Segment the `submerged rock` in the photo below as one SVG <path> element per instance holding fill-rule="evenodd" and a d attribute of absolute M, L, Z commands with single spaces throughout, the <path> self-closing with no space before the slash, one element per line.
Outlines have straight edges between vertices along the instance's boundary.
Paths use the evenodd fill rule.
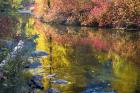
<path fill-rule="evenodd" d="M 25 66 L 25 68 L 37 68 L 41 66 L 41 63 L 37 61 L 35 62 L 34 62 Z"/>
<path fill-rule="evenodd" d="M 28 85 L 33 88 L 40 89 L 44 89 L 44 87 L 42 83 L 41 84 L 42 76 L 36 75 L 38 76 L 34 76 L 28 81 Z"/>
<path fill-rule="evenodd" d="M 42 89 L 40 90 L 44 89 L 44 88 L 43 84 L 37 81 L 31 81 L 27 84 L 31 87 L 37 89 Z"/>
<path fill-rule="evenodd" d="M 57 80 L 51 81 L 51 83 L 56 84 L 68 84 L 68 81 L 61 79 Z"/>
<path fill-rule="evenodd" d="M 91 83 L 87 85 L 87 86 L 85 90 L 86 91 L 80 92 L 83 93 L 116 93 L 111 87 L 111 86 L 110 82 L 106 81 L 93 80 L 92 82 L 91 80 Z"/>
<path fill-rule="evenodd" d="M 31 14 L 32 16 L 33 12 L 32 14 L 31 10 L 25 10 L 21 9 L 23 10 L 20 9 L 16 11 L 22 14 Z"/>
<path fill-rule="evenodd" d="M 6 40 L 0 39 L 0 45 L 1 45 L 10 50 L 12 49 L 14 44 L 15 44 L 17 43 L 12 40 L 8 41 L 10 40 Z"/>
<path fill-rule="evenodd" d="M 107 91 L 97 91 L 94 89 L 88 89 L 80 93 L 117 93 L 115 91 L 111 91 L 105 92 Z"/>
<path fill-rule="evenodd" d="M 30 55 L 33 57 L 43 57 L 48 56 L 48 53 L 44 52 L 46 51 L 39 50 L 34 52 Z"/>
<path fill-rule="evenodd" d="M 100 90 L 110 86 L 110 83 L 107 81 L 100 81 L 95 80 L 91 81 L 91 83 L 87 85 L 87 88 L 93 88 L 97 90 Z"/>
<path fill-rule="evenodd" d="M 33 80 L 42 80 L 43 76 L 37 75 L 35 76 L 34 76 L 30 79 Z"/>
<path fill-rule="evenodd" d="M 51 74 L 47 75 L 47 78 L 55 78 L 56 76 L 55 72 L 54 74 Z"/>
<path fill-rule="evenodd" d="M 53 88 L 49 88 L 46 93 L 60 93 L 57 89 Z"/>

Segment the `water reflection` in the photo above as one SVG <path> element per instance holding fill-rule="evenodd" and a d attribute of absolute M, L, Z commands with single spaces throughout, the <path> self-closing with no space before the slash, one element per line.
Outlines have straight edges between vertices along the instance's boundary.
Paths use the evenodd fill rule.
<path fill-rule="evenodd" d="M 13 77 L 12 79 L 2 82 L 0 86 L 2 86 L 1 91 L 5 93 L 7 89 L 13 93 L 22 93 L 20 89 L 24 90 L 24 93 L 32 92 L 41 93 L 75 93 L 100 93 L 104 92 L 115 93 L 132 93 L 139 92 L 140 81 L 139 78 L 140 73 L 139 66 L 140 36 L 139 32 L 134 33 L 122 31 L 104 29 L 97 29 L 82 27 L 76 27 L 57 25 L 49 25 L 43 24 L 36 19 L 30 18 L 26 26 L 25 38 L 18 36 L 15 38 L 11 37 L 10 40 L 6 40 L 0 39 L 0 46 L 10 50 L 9 48 L 15 47 L 17 45 L 18 41 L 22 40 L 25 44 L 24 49 L 14 62 L 23 63 L 24 68 L 18 64 L 14 64 L 14 66 L 7 67 L 14 70 L 22 74 L 18 74 L 19 78 L 15 78 L 11 73 L 13 72 L 8 72 L 10 78 Z M 5 51 L 3 55 L 0 60 L 2 60 L 6 56 L 9 51 L 2 49 L 0 51 Z M 50 34 L 52 37 L 52 42 L 50 45 Z M 21 81 L 16 85 L 17 80 Z M 24 71 L 24 75 L 20 72 Z M 50 47 L 53 49 L 50 52 Z M 43 56 L 49 56 L 47 57 L 41 57 Z M 17 66 L 19 68 L 13 68 Z M 13 46 L 13 41 L 15 45 Z"/>
<path fill-rule="evenodd" d="M 103 92 L 104 91 L 112 93 L 118 92 L 119 93 L 135 93 L 137 89 L 137 91 L 139 91 L 138 86 L 139 88 L 139 80 L 138 75 L 139 77 L 139 71 L 138 67 L 134 64 L 139 62 L 138 57 L 139 59 L 138 51 L 140 50 L 139 45 L 139 33 L 130 33 L 122 31 L 118 31 L 98 29 L 87 28 L 83 27 L 83 28 L 76 27 L 56 26 L 45 25 L 40 23 L 41 22 L 37 22 L 34 27 L 38 27 L 39 25 L 43 25 L 41 29 L 40 27 L 37 32 L 34 33 L 40 33 L 40 37 L 37 41 L 38 45 L 37 46 L 37 50 L 42 50 L 49 51 L 48 34 L 51 34 L 53 38 L 53 61 L 52 68 L 53 66 L 52 72 L 56 74 L 57 75 L 57 79 L 62 79 L 66 80 L 70 82 L 68 85 L 60 85 L 52 84 L 51 88 L 52 86 L 56 92 L 56 90 L 58 90 L 62 93 L 97 93 L 102 91 Z M 43 58 L 42 61 L 44 72 L 49 73 L 49 69 L 47 67 L 49 64 L 49 59 L 47 58 Z M 46 91 L 49 87 L 48 85 L 49 83 L 49 79 L 45 78 L 49 75 L 47 74 L 43 76 L 43 83 Z"/>

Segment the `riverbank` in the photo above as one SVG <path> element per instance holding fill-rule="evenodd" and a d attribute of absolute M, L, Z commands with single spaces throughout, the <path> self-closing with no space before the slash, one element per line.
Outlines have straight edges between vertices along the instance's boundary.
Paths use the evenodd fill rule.
<path fill-rule="evenodd" d="M 51 2 L 51 6 L 48 8 L 46 5 L 46 9 L 43 14 L 42 12 L 41 19 L 42 21 L 46 23 L 57 24 L 69 25 L 78 26 L 92 27 L 103 28 L 122 28 L 129 31 L 136 31 L 140 30 L 140 11 L 139 13 L 140 8 L 138 6 L 139 1 L 134 2 L 133 0 L 122 1 L 116 0 L 112 1 L 104 0 L 97 0 L 87 1 L 87 2 L 83 0 L 78 2 L 74 0 L 67 1 L 59 0 L 61 1 L 53 0 L 55 1 Z M 133 5 L 130 5 L 131 4 Z"/>
<path fill-rule="evenodd" d="M 50 21 L 50 22 L 46 20 L 42 17 L 38 19 L 43 23 L 51 25 L 61 25 L 68 26 L 72 26 L 76 27 L 74 26 L 81 27 L 87 27 L 101 29 L 112 29 L 119 30 L 132 31 L 132 32 L 135 31 L 140 31 L 140 26 L 139 26 L 135 24 L 129 24 L 123 27 L 114 27 L 111 25 L 107 25 L 102 27 L 101 25 L 100 27 L 98 23 L 94 23 L 89 25 L 90 24 L 86 24 L 84 25 L 79 22 L 75 22 L 77 21 L 70 23 L 66 22 L 66 20 L 64 21 Z"/>

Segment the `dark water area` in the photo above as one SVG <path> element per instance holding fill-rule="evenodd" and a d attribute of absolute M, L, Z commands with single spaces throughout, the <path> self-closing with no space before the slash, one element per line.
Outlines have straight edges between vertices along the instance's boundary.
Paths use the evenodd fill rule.
<path fill-rule="evenodd" d="M 9 54 L 7 53 L 17 55 L 16 56 L 9 57 L 15 59 L 10 62 L 8 62 L 8 66 L 5 67 L 4 75 L 7 75 L 4 80 L 0 79 L 0 93 L 140 93 L 140 64 L 139 60 L 140 56 L 140 32 L 127 32 L 122 30 L 106 29 L 96 29 L 85 27 L 77 27 L 57 25 L 52 25 L 44 24 L 39 21 L 35 19 L 30 19 L 25 31 L 21 31 L 22 35 L 13 37 L 7 35 L 0 38 L 0 44 L 1 50 L 0 49 L 1 57 L 1 63 L 5 57 Z M 18 46 L 16 49 L 22 50 L 15 53 L 15 47 L 20 45 L 20 49 Z M 52 42 L 49 41 L 51 35 Z M 4 50 L 6 54 L 2 54 Z M 23 48 L 22 46 L 23 41 Z"/>

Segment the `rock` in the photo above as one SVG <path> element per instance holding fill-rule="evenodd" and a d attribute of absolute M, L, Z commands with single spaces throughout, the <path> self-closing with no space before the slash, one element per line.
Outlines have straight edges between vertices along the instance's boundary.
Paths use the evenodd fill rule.
<path fill-rule="evenodd" d="M 48 56 L 48 53 L 44 52 L 46 51 L 39 50 L 34 52 L 30 55 L 33 57 L 43 57 Z"/>
<path fill-rule="evenodd" d="M 108 92 L 104 91 L 97 91 L 93 89 L 88 89 L 80 93 L 117 93 L 114 91 L 106 91 Z"/>
<path fill-rule="evenodd" d="M 107 81 L 104 81 L 95 80 L 91 81 L 91 83 L 87 85 L 86 90 L 81 93 L 117 93 L 115 91 L 111 91 L 114 89 L 111 88 L 111 84 Z M 110 90 L 105 90 L 108 89 Z"/>
<path fill-rule="evenodd" d="M 34 76 L 30 79 L 33 80 L 42 80 L 43 76 L 37 75 L 35 76 Z"/>
<path fill-rule="evenodd" d="M 4 83 L 3 86 L 8 87 L 8 84 Z"/>
<path fill-rule="evenodd" d="M 56 84 L 68 84 L 68 81 L 61 79 L 57 80 L 51 81 L 51 83 Z"/>
<path fill-rule="evenodd" d="M 44 87 L 42 83 L 35 81 L 34 80 L 34 85 L 36 89 L 44 89 Z"/>
<path fill-rule="evenodd" d="M 91 93 L 95 92 L 96 93 L 94 89 L 88 89 L 82 92 L 83 93 Z"/>
<path fill-rule="evenodd" d="M 41 66 L 41 63 L 37 61 L 35 62 L 34 62 L 25 66 L 25 68 L 37 68 Z"/>
<path fill-rule="evenodd" d="M 41 84 L 42 76 L 36 75 L 38 76 L 34 76 L 28 81 L 28 85 L 33 88 L 40 89 L 44 89 L 44 87 L 42 83 Z"/>
<path fill-rule="evenodd" d="M 111 84 L 107 81 L 100 81 L 95 80 L 91 81 L 91 83 L 86 87 L 88 88 L 92 88 L 99 89 L 100 90 L 105 88 L 108 87 L 108 84 Z"/>
<path fill-rule="evenodd" d="M 60 93 L 57 89 L 53 88 L 49 88 L 46 93 Z"/>
<path fill-rule="evenodd" d="M 47 75 L 47 78 L 55 78 L 56 76 L 55 72 L 54 74 L 51 74 Z"/>
<path fill-rule="evenodd" d="M 32 14 L 30 15 L 34 14 L 29 10 L 20 10 L 20 9 L 16 11 L 22 14 Z"/>
<path fill-rule="evenodd" d="M 11 39 L 11 41 L 5 40 L 0 39 L 0 44 L 2 44 L 5 48 L 12 49 L 14 43 Z"/>

